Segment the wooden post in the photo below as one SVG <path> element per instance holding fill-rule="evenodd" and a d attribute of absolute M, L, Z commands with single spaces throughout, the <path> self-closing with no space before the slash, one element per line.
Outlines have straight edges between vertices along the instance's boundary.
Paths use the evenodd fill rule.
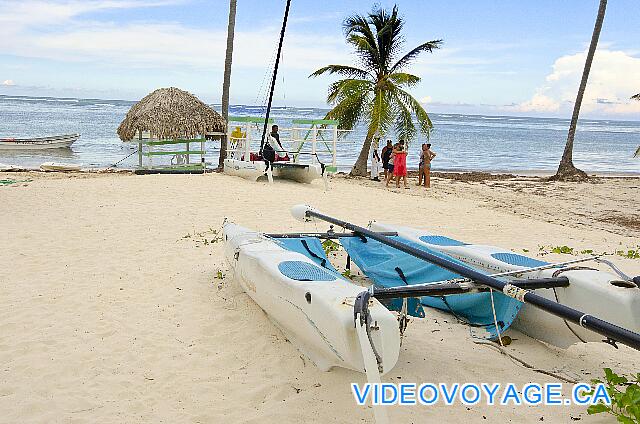
<path fill-rule="evenodd" d="M 333 150 L 332 155 L 333 159 L 332 160 L 332 164 L 334 167 L 337 166 L 336 155 L 337 149 L 338 129 L 338 125 L 334 123 L 333 134 Z"/>

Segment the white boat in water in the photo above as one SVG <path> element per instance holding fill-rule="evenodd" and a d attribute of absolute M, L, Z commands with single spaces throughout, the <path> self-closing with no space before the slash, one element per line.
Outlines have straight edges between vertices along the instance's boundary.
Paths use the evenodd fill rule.
<path fill-rule="evenodd" d="M 514 273 L 510 278 L 532 279 L 551 278 L 562 276 L 568 279 L 567 287 L 544 288 L 535 290 L 536 294 L 551 300 L 599 317 L 619 326 L 640 333 L 640 289 L 633 279 L 588 267 L 587 263 L 561 264 L 556 265 L 521 255 L 493 246 L 469 244 L 427 231 L 400 226 L 372 222 L 370 228 L 374 231 L 394 231 L 402 238 L 442 253 L 489 274 Z M 525 303 L 513 323 L 513 327 L 532 337 L 563 348 L 575 343 L 590 341 L 603 341 L 602 336 L 565 320 L 559 319 Z"/>
<path fill-rule="evenodd" d="M 81 170 L 81 164 L 60 163 L 58 162 L 45 162 L 40 165 L 40 169 L 44 171 L 60 171 L 62 172 L 67 171 L 71 171 L 76 172 Z"/>
<path fill-rule="evenodd" d="M 338 142 L 338 134 L 346 131 L 337 129 L 337 121 L 314 119 L 293 119 L 294 128 L 280 128 L 283 133 L 280 137 L 278 142 L 268 134 L 265 139 L 275 151 L 276 159 L 268 170 L 267 163 L 258 155 L 262 147 L 258 143 L 251 145 L 259 140 L 260 127 L 255 125 L 265 122 L 263 118 L 249 117 L 230 117 L 228 138 L 229 142 L 228 155 L 224 162 L 224 173 L 254 181 L 261 177 L 276 178 L 291 180 L 302 183 L 310 183 L 315 180 L 327 177 L 327 173 L 333 173 L 337 172 L 336 159 L 336 146 Z M 332 161 L 325 164 L 320 162 L 319 154 Z M 238 125 L 231 132 L 232 123 L 243 124 L 244 130 Z"/>
<path fill-rule="evenodd" d="M 233 271 L 233 277 L 250 297 L 262 308 L 273 322 L 295 346 L 323 370 L 339 367 L 365 372 L 366 355 L 363 355 L 362 340 L 354 321 L 354 305 L 357 296 L 363 292 L 364 288 L 345 278 L 328 265 L 320 266 L 309 257 L 287 246 L 285 242 L 231 223 L 224 223 L 225 256 Z M 400 347 L 400 334 L 396 317 L 376 299 L 369 299 L 368 308 L 374 328 L 370 329 L 369 340 L 379 357 L 378 371 L 385 374 L 394 367 L 398 359 Z M 317 240 L 316 248 L 318 255 L 324 255 L 322 248 Z"/>
<path fill-rule="evenodd" d="M 67 134 L 67 135 L 33 138 L 0 138 L 0 150 L 14 150 L 37 149 L 47 149 L 68 148 L 81 136 L 78 134 Z"/>

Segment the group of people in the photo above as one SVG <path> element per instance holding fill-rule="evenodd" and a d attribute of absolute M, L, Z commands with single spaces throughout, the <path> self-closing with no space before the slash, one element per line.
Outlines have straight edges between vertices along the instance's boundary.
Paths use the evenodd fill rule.
<path fill-rule="evenodd" d="M 410 189 L 407 180 L 407 167 L 406 162 L 408 152 L 404 140 L 400 140 L 394 145 L 391 140 L 387 140 L 386 145 L 382 150 L 380 156 L 377 151 L 378 143 L 377 139 L 373 146 L 371 158 L 372 163 L 371 172 L 371 179 L 375 181 L 380 181 L 379 176 L 379 164 L 382 162 L 386 187 L 388 187 L 391 180 L 395 177 L 396 188 L 400 187 L 400 179 L 402 179 L 405 189 Z M 430 187 L 430 177 L 431 161 L 435 158 L 436 154 L 430 150 L 432 144 L 424 143 L 421 147 L 419 169 L 418 186 Z"/>

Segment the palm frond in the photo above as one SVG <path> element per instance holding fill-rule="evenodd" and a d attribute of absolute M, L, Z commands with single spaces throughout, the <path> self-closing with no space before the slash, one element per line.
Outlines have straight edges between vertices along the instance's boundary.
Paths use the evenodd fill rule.
<path fill-rule="evenodd" d="M 311 77 L 316 77 L 321 75 L 325 73 L 333 74 L 337 74 L 348 77 L 361 78 L 374 77 L 370 73 L 365 70 L 350 66 L 344 65 L 328 65 L 324 67 L 317 70 L 308 76 Z"/>
<path fill-rule="evenodd" d="M 440 48 L 442 44 L 443 40 L 434 40 L 426 42 L 416 47 L 407 53 L 400 59 L 390 68 L 390 72 L 394 72 L 402 68 L 407 65 L 418 56 L 421 52 L 427 51 L 431 53 L 436 49 Z"/>
<path fill-rule="evenodd" d="M 360 96 L 364 93 L 373 91 L 374 85 L 371 81 L 355 79 L 342 79 L 330 84 L 328 91 L 327 102 L 329 104 L 334 104 L 341 101 L 345 98 L 352 96 Z"/>
<path fill-rule="evenodd" d="M 404 104 L 407 105 L 416 117 L 418 124 L 420 128 L 420 132 L 428 138 L 429 138 L 433 125 L 427 113 L 419 102 L 412 96 L 408 93 L 402 89 L 398 88 L 396 92 L 399 99 L 401 99 Z"/>
<path fill-rule="evenodd" d="M 405 140 L 407 144 L 416 137 L 416 129 L 413 120 L 413 115 L 411 110 L 399 97 L 396 91 L 393 92 L 393 97 L 395 101 L 396 115 L 397 115 L 395 123 L 395 132 L 398 138 Z"/>
<path fill-rule="evenodd" d="M 353 129 L 357 122 L 367 115 L 363 112 L 367 107 L 370 100 L 371 92 L 369 91 L 364 91 L 356 95 L 354 95 L 345 97 L 340 101 L 326 114 L 325 119 L 334 119 L 339 121 L 339 129 Z"/>
<path fill-rule="evenodd" d="M 372 69 L 376 69 L 376 65 L 380 60 L 379 50 L 377 43 L 377 39 L 372 30 L 366 17 L 359 15 L 353 15 L 344 20 L 343 28 L 348 43 L 352 45 L 356 50 L 356 52 L 365 65 Z"/>
<path fill-rule="evenodd" d="M 390 63 L 397 52 L 401 47 L 403 43 L 403 39 L 401 36 L 401 32 L 403 25 L 403 20 L 398 15 L 397 5 L 392 10 L 391 14 L 388 14 L 386 10 L 379 8 L 369 14 L 369 20 L 376 30 L 376 35 L 379 54 L 379 59 L 378 63 L 380 74 L 384 74 L 388 73 Z"/>
<path fill-rule="evenodd" d="M 382 134 L 386 133 L 389 128 L 393 123 L 393 109 L 391 99 L 391 94 L 388 90 L 376 89 L 374 97 L 367 112 L 367 116 L 370 121 L 368 131 L 368 136 L 373 136 L 374 133 Z"/>
<path fill-rule="evenodd" d="M 411 87 L 417 85 L 421 80 L 421 78 L 412 74 L 406 73 L 392 73 L 387 76 L 387 79 L 396 85 L 400 86 L 404 86 Z"/>

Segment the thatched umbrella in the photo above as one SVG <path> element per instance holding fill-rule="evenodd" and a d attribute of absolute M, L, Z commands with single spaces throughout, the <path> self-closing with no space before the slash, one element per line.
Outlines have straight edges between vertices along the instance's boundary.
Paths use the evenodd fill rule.
<path fill-rule="evenodd" d="M 226 132 L 226 122 L 218 113 L 193 95 L 176 87 L 158 89 L 147 95 L 130 109 L 125 118 L 117 129 L 117 133 L 122 141 L 132 140 L 136 135 L 138 131 L 149 131 L 154 138 L 163 139 L 192 138 L 205 135 L 211 132 Z"/>

